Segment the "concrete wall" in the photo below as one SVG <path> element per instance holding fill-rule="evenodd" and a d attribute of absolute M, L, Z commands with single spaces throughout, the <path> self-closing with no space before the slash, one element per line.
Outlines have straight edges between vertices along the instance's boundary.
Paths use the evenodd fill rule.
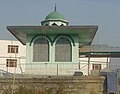
<path fill-rule="evenodd" d="M 15 78 L 15 80 L 12 79 L 14 78 L 0 78 L 0 94 L 2 94 L 3 90 L 4 90 L 8 91 L 6 90 L 12 89 L 12 86 L 14 86 L 14 88 L 16 91 L 18 86 L 19 87 L 21 85 L 25 85 L 30 88 L 31 86 L 31 89 L 36 88 L 40 90 L 40 89 L 43 90 L 51 90 L 48 92 L 52 92 L 48 94 L 107 94 L 106 91 L 105 81 L 105 77 L 89 76 L 80 77 L 72 76 L 46 76 L 40 77 L 34 76 L 34 78 L 29 77 Z M 60 90 L 65 93 L 56 93 Z M 13 81 L 15 81 L 14 84 L 15 85 L 13 85 Z"/>

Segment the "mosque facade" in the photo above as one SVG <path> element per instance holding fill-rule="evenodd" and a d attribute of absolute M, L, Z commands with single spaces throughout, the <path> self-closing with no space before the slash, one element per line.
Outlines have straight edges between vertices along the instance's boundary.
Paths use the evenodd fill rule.
<path fill-rule="evenodd" d="M 56 10 L 56 6 L 55 9 L 55 10 L 47 15 L 43 21 L 41 22 L 41 26 L 7 26 L 8 31 L 12 33 L 23 45 L 26 45 L 26 67 L 25 71 L 26 73 L 30 73 L 44 75 L 71 75 L 77 70 L 81 71 L 80 70 L 81 68 L 79 56 L 80 56 L 80 49 L 85 46 L 90 46 L 98 29 L 98 26 L 96 25 L 90 25 L 74 26 L 76 25 L 71 26 L 69 25 L 69 21 L 67 21 L 63 15 Z"/>

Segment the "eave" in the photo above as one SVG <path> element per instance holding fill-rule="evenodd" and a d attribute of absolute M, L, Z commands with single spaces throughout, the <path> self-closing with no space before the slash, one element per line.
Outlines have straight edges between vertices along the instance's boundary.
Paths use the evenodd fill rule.
<path fill-rule="evenodd" d="M 75 34 L 79 36 L 80 47 L 89 45 L 91 44 L 94 37 L 97 31 L 98 27 L 97 25 L 88 25 L 86 26 L 7 26 L 7 30 L 11 33 L 24 45 L 26 44 L 26 38 L 27 34 L 37 34 L 35 35 L 40 34 L 44 34 L 48 35 L 53 34 Z"/>
<path fill-rule="evenodd" d="M 120 58 L 120 51 L 118 52 L 81 52 L 79 53 L 81 58 L 82 56 L 86 57 L 95 57 L 93 58 L 102 57 L 109 57 L 116 58 Z"/>

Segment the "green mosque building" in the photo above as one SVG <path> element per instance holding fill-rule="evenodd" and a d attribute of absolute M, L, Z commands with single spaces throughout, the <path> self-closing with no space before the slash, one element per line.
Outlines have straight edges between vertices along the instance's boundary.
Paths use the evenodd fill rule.
<path fill-rule="evenodd" d="M 72 25 L 74 26 L 69 25 L 69 23 L 62 14 L 57 11 L 55 6 L 55 10 L 46 16 L 45 21 L 44 19 L 41 23 L 41 26 L 7 26 L 8 31 L 9 31 L 24 45 L 26 45 L 26 67 L 25 72 L 28 73 L 44 75 L 73 75 L 73 73 L 77 70 L 79 70 L 80 63 L 79 61 L 79 57 L 80 53 L 79 52 L 81 47 L 91 45 L 92 42 L 95 35 L 97 31 L 98 27 L 97 25 L 86 25 L 78 26 Z"/>

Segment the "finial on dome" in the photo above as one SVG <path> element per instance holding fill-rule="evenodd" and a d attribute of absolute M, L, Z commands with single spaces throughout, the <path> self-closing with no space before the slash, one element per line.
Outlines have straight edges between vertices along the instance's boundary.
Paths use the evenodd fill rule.
<path fill-rule="evenodd" d="M 55 5 L 54 12 L 56 12 L 56 2 Z"/>

